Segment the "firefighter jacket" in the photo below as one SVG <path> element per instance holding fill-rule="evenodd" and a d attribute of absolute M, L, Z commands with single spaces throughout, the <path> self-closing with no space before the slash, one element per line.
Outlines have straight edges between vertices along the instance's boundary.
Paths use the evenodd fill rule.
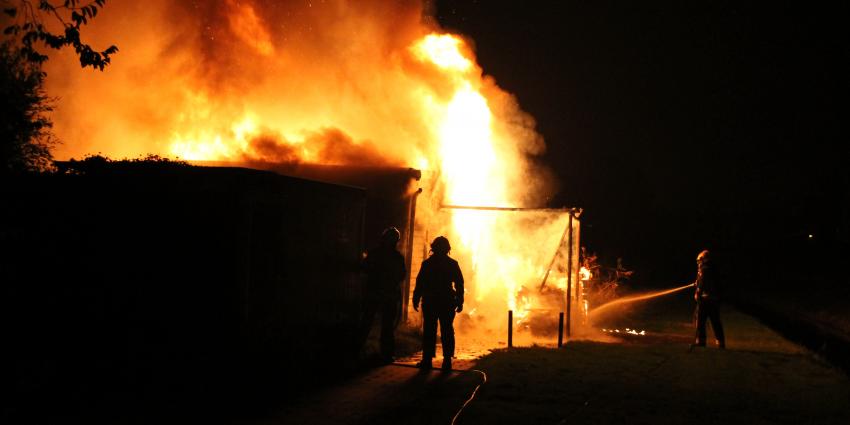
<path fill-rule="evenodd" d="M 455 307 L 463 303 L 464 289 L 464 280 L 458 262 L 446 255 L 434 254 L 423 262 L 416 279 L 416 285 L 413 296 L 414 305 L 418 305 L 421 298 L 424 306 Z"/>
<path fill-rule="evenodd" d="M 715 269 L 711 264 L 703 263 L 698 266 L 697 278 L 695 283 L 696 289 L 696 295 L 697 301 L 719 301 L 721 293 L 720 283 Z"/>
<path fill-rule="evenodd" d="M 372 297 L 389 298 L 401 298 L 401 282 L 403 281 L 406 271 L 404 261 L 404 257 L 393 247 L 380 246 L 369 251 L 364 261 L 363 267 L 367 275 L 367 294 Z"/>

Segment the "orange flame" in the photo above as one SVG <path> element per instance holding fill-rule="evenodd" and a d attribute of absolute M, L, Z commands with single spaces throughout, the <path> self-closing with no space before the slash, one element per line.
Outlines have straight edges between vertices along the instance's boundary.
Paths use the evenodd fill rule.
<path fill-rule="evenodd" d="M 48 90 L 62 99 L 54 118 L 57 134 L 66 141 L 55 156 L 65 158 L 99 152 L 116 158 L 151 153 L 191 160 L 248 160 L 413 166 L 429 172 L 428 191 L 437 195 L 432 210 L 442 204 L 503 207 L 539 205 L 549 194 L 549 183 L 533 159 L 545 149 L 531 117 L 520 110 L 514 98 L 481 72 L 469 44 L 460 36 L 440 30 L 419 2 L 333 0 L 302 4 L 281 3 L 269 0 L 213 0 L 205 3 L 160 1 L 111 3 L 89 29 L 91 39 L 115 42 L 123 51 L 103 75 L 83 74 L 72 70 L 77 67 L 72 54 L 58 54 L 48 62 Z M 565 214 L 543 213 L 521 217 L 484 211 L 451 211 L 442 220 L 436 211 L 427 214 L 428 227 L 453 235 L 455 250 L 470 277 L 471 311 L 501 325 L 503 312 L 510 308 L 522 319 L 534 305 L 534 297 L 518 298 L 519 291 L 538 285 L 568 220 Z M 562 290 L 566 279 L 552 278 Z"/>

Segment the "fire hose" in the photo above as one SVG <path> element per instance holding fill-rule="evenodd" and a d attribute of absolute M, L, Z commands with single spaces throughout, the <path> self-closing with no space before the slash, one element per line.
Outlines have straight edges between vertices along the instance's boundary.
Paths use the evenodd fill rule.
<path fill-rule="evenodd" d="M 620 304 L 635 302 L 670 294 L 686 289 L 695 285 L 694 282 L 686 285 L 670 289 L 664 290 L 638 295 L 617 299 L 602 305 L 590 311 L 589 316 L 597 315 L 603 311 Z"/>
<path fill-rule="evenodd" d="M 482 385 L 486 384 L 487 380 L 487 376 L 485 372 L 475 369 L 470 369 L 471 372 L 475 372 L 479 373 L 482 377 L 482 382 L 477 385 L 469 397 L 457 412 L 452 419 L 451 424 L 454 425 L 459 417 L 463 411 L 467 406 L 474 398 Z"/>

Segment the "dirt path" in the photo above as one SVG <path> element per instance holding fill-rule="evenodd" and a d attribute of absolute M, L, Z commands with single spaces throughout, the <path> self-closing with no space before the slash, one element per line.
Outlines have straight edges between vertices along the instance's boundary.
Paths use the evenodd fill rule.
<path fill-rule="evenodd" d="M 259 423 L 264 425 L 283 424 L 420 424 L 448 423 L 481 379 L 476 374 L 464 371 L 443 372 L 438 370 L 423 372 L 411 366 L 395 364 L 378 368 L 340 384 L 287 403 L 286 407 L 277 410 Z"/>

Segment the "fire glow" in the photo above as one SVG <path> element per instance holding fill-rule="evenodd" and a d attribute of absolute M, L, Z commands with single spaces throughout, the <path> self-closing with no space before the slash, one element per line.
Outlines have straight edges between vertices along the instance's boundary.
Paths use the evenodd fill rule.
<path fill-rule="evenodd" d="M 417 220 L 426 220 L 428 229 L 448 235 L 468 277 L 468 315 L 502 326 L 505 311 L 513 309 L 520 324 L 534 308 L 545 307 L 533 291 L 548 274 L 546 264 L 559 247 L 559 238 L 568 224 L 566 213 L 540 212 L 517 217 L 490 211 L 455 210 L 439 213 L 440 205 L 507 207 L 539 207 L 551 193 L 548 176 L 534 161 L 545 150 L 532 118 L 520 109 L 514 97 L 500 88 L 478 65 L 470 43 L 460 35 L 444 32 L 421 3 L 378 0 L 352 2 L 336 0 L 291 5 L 269 0 L 215 0 L 207 2 L 112 2 L 93 23 L 88 34 L 93 40 L 109 40 L 120 46 L 122 53 L 102 76 L 69 71 L 76 65 L 72 54 L 58 54 L 48 62 L 49 91 L 63 99 L 54 117 L 56 131 L 66 142 L 57 152 L 58 158 L 79 157 L 96 152 L 117 158 L 151 153 L 188 160 L 296 162 L 342 165 L 389 165 L 420 168 L 427 177 L 422 182 L 431 197 L 428 214 L 417 213 Z M 552 275 L 552 288 L 566 289 L 566 276 Z"/>
<path fill-rule="evenodd" d="M 638 331 L 635 329 L 625 328 L 625 330 L 621 332 L 620 329 L 612 329 L 602 328 L 602 331 L 606 333 L 617 334 L 626 334 L 639 336 L 643 336 L 647 335 L 645 330 Z"/>

